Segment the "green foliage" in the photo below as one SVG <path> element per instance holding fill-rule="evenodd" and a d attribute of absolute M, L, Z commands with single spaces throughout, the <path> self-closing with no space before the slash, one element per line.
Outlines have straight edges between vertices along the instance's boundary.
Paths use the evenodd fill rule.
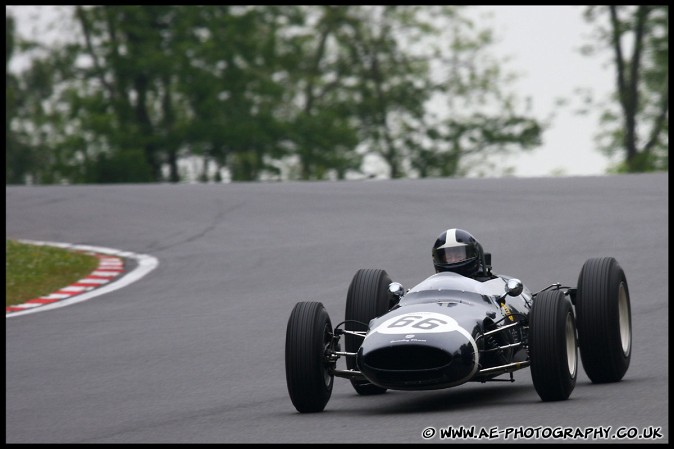
<path fill-rule="evenodd" d="M 601 131 L 596 137 L 600 150 L 610 157 L 622 152 L 621 161 L 611 168 L 610 172 L 644 172 L 668 169 L 668 5 L 643 5 L 635 6 L 622 5 L 618 6 L 591 6 L 586 9 L 585 16 L 589 22 L 595 24 L 595 44 L 584 47 L 584 53 L 591 56 L 606 48 L 610 49 L 615 70 L 617 83 L 614 98 L 605 108 L 600 119 Z"/>
<path fill-rule="evenodd" d="M 480 167 L 464 164 L 465 157 L 531 149 L 540 143 L 542 125 L 517 106 L 514 98 L 501 90 L 509 78 L 488 54 L 492 34 L 465 19 L 459 6 L 332 6 L 328 5 L 294 6 L 77 5 L 72 8 L 78 39 L 70 44 L 51 47 L 21 74 L 7 74 L 7 182 L 22 183 L 28 174 L 36 183 L 72 182 L 77 183 L 179 181 L 178 159 L 195 155 L 219 169 L 225 166 L 232 180 L 287 179 L 341 179 L 362 169 L 364 155 L 377 155 L 389 165 L 391 177 L 462 175 Z M 13 57 L 13 50 L 34 43 L 16 41 L 12 21 L 7 16 L 7 60 Z M 205 169 L 198 179 L 209 180 Z"/>

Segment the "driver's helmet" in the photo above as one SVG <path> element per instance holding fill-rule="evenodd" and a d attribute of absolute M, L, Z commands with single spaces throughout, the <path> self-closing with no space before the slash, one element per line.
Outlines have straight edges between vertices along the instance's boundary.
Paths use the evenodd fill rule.
<path fill-rule="evenodd" d="M 433 261 L 436 272 L 449 271 L 469 277 L 475 276 L 479 271 L 481 259 L 481 246 L 473 236 L 465 230 L 453 228 L 443 232 L 438 237 L 433 247 L 432 252 Z"/>

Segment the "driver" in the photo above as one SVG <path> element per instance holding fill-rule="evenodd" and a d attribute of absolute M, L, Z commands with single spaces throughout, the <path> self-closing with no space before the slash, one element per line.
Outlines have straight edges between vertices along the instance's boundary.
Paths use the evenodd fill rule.
<path fill-rule="evenodd" d="M 462 229 L 453 228 L 445 231 L 438 236 L 432 250 L 432 255 L 436 273 L 450 271 L 471 278 L 492 277 L 486 264 L 482 247 L 472 234 Z"/>

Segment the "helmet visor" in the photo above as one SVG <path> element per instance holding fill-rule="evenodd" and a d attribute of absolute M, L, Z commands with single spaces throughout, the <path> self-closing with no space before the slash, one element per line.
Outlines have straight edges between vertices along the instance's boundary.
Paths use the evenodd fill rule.
<path fill-rule="evenodd" d="M 444 264 L 451 264 L 460 263 L 477 257 L 477 251 L 473 245 L 463 245 L 459 246 L 456 246 L 444 248 L 437 248 L 437 261 Z"/>

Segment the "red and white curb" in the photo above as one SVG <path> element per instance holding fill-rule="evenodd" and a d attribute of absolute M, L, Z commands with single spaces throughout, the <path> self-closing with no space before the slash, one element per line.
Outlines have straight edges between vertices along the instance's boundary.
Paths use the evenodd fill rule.
<path fill-rule="evenodd" d="M 28 240 L 17 240 L 22 243 L 44 246 L 52 246 L 82 252 L 96 256 L 99 260 L 98 268 L 84 278 L 51 294 L 32 299 L 22 304 L 6 306 L 6 318 L 54 309 L 78 303 L 113 291 L 126 286 L 142 278 L 158 266 L 158 260 L 152 256 L 102 247 L 54 242 L 48 242 Z M 125 258 L 137 260 L 137 266 L 130 272 L 125 271 L 124 262 Z"/>

